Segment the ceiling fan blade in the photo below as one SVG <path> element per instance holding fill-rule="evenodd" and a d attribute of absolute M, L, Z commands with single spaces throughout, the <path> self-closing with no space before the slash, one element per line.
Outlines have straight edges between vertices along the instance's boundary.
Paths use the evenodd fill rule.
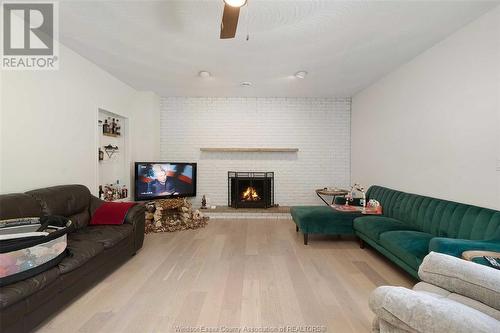
<path fill-rule="evenodd" d="M 220 36 L 221 39 L 234 38 L 236 33 L 238 21 L 239 17 L 240 7 L 233 7 L 225 4 L 223 14 L 221 25 L 221 29 Z"/>

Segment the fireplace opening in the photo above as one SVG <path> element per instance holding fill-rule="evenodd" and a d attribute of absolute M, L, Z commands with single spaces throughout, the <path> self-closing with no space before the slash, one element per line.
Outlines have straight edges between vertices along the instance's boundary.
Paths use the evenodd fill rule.
<path fill-rule="evenodd" d="M 268 208 L 274 205 L 274 172 L 234 172 L 230 171 L 228 174 L 228 206 L 235 208 Z"/>

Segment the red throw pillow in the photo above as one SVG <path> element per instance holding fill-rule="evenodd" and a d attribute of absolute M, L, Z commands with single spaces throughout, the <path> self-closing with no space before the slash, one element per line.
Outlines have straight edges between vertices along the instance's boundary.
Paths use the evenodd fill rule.
<path fill-rule="evenodd" d="M 137 203 L 131 202 L 105 202 L 100 206 L 98 207 L 93 216 L 89 224 L 92 225 L 120 225 L 124 223 L 126 215 L 129 209 Z"/>

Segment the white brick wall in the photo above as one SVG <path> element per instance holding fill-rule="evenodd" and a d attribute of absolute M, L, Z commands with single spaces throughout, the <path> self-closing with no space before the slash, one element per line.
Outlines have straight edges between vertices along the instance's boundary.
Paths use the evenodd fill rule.
<path fill-rule="evenodd" d="M 204 193 L 211 205 L 227 205 L 227 171 L 275 171 L 275 202 L 281 205 L 321 204 L 313 189 L 328 186 L 347 186 L 350 182 L 350 98 L 212 98 L 166 97 L 161 99 L 161 157 L 163 161 L 198 162 L 198 197 L 194 199 L 198 202 Z M 299 153 L 222 153 L 200 152 L 199 147 L 284 147 L 299 148 Z"/>

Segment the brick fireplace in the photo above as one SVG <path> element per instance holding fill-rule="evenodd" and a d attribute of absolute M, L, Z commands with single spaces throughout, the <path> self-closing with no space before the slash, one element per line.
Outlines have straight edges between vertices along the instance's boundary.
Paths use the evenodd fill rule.
<path fill-rule="evenodd" d="M 274 206 L 274 172 L 240 172 L 228 171 L 228 206 L 235 208 L 268 208 Z"/>
<path fill-rule="evenodd" d="M 200 204 L 204 194 L 210 206 L 231 207 L 231 200 L 228 204 L 228 171 L 274 171 L 274 203 L 281 207 L 299 205 L 317 205 L 319 200 L 313 189 L 328 186 L 348 187 L 350 183 L 350 98 L 305 98 L 243 97 L 239 98 L 211 97 L 166 97 L 161 99 L 161 160 L 198 162 L 197 197 L 193 199 L 193 203 Z M 268 147 L 285 147 L 298 148 L 299 152 L 209 151 L 200 148 L 235 147 L 241 148 Z M 233 214 L 242 214 L 242 210 L 238 211 L 233 208 Z"/>

